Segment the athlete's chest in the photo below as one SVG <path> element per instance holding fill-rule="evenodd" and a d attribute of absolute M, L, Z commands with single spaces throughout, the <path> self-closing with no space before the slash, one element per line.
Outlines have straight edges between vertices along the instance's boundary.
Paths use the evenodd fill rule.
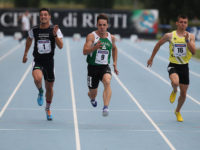
<path fill-rule="evenodd" d="M 34 31 L 34 35 L 36 39 L 52 39 L 53 37 L 53 30 L 51 29 L 42 29 L 44 30 L 39 29 Z"/>
<path fill-rule="evenodd" d="M 101 41 L 101 46 L 103 47 L 99 48 L 103 50 L 108 50 L 112 49 L 112 44 L 110 40 L 105 38 L 106 39 L 101 39 L 100 37 L 99 41 Z M 98 41 L 95 42 L 95 43 L 96 44 Z"/>

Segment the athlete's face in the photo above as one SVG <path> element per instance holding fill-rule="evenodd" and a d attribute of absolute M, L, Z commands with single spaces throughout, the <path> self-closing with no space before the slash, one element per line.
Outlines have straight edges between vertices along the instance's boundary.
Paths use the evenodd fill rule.
<path fill-rule="evenodd" d="M 51 17 L 47 11 L 41 11 L 40 14 L 40 23 L 42 24 L 46 24 L 50 22 Z"/>
<path fill-rule="evenodd" d="M 179 18 L 177 22 L 176 23 L 178 29 L 182 30 L 186 30 L 186 29 L 188 26 L 188 19 L 186 18 Z"/>
<path fill-rule="evenodd" d="M 99 32 L 102 33 L 103 33 L 107 32 L 108 24 L 107 20 L 103 19 L 99 19 L 97 23 L 97 27 Z"/>

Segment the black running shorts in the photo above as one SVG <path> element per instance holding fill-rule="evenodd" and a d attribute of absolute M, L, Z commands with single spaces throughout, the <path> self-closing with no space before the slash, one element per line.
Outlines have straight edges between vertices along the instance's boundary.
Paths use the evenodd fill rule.
<path fill-rule="evenodd" d="M 93 66 L 95 65 L 88 65 L 87 70 L 88 68 L 88 78 L 87 76 L 88 87 L 91 89 L 96 89 L 98 87 L 99 83 L 99 81 L 102 81 L 103 77 L 103 75 L 107 73 L 111 74 L 111 70 L 109 66 L 110 65 Z"/>
<path fill-rule="evenodd" d="M 168 66 L 168 70 L 169 76 L 173 73 L 174 73 L 178 74 L 179 78 L 179 82 L 180 84 L 184 84 L 189 85 L 189 69 L 188 64 L 178 64 L 170 63 Z"/>
<path fill-rule="evenodd" d="M 54 82 L 55 78 L 54 71 L 54 60 L 50 60 L 46 61 L 34 61 L 33 64 L 33 70 L 40 69 L 42 72 L 45 80 L 49 82 Z"/>

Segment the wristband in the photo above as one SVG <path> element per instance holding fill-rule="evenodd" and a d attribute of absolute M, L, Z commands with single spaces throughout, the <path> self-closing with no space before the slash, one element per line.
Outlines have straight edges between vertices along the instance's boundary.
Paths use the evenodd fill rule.
<path fill-rule="evenodd" d="M 186 41 L 187 44 L 189 41 L 188 39 L 184 41 Z"/>

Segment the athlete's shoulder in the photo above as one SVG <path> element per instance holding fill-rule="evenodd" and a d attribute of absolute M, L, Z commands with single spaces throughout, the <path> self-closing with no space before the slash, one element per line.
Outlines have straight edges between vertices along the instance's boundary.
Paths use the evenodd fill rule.
<path fill-rule="evenodd" d="M 110 34 L 111 38 L 114 39 L 115 39 L 115 36 L 112 34 Z M 108 31 L 108 33 L 109 33 L 109 32 Z"/>
<path fill-rule="evenodd" d="M 169 37 L 173 35 L 174 33 L 175 32 L 177 31 L 172 31 L 172 32 L 165 33 L 165 36 L 169 36 Z"/>
<path fill-rule="evenodd" d="M 172 39 L 173 33 L 174 32 L 169 32 L 164 34 L 162 39 L 164 39 L 166 41 L 170 41 Z"/>
<path fill-rule="evenodd" d="M 115 42 L 116 40 L 116 39 L 115 35 L 111 34 L 110 35 L 112 42 Z"/>
<path fill-rule="evenodd" d="M 94 40 L 95 37 L 94 32 L 92 32 L 88 34 L 86 38 L 89 40 Z"/>

